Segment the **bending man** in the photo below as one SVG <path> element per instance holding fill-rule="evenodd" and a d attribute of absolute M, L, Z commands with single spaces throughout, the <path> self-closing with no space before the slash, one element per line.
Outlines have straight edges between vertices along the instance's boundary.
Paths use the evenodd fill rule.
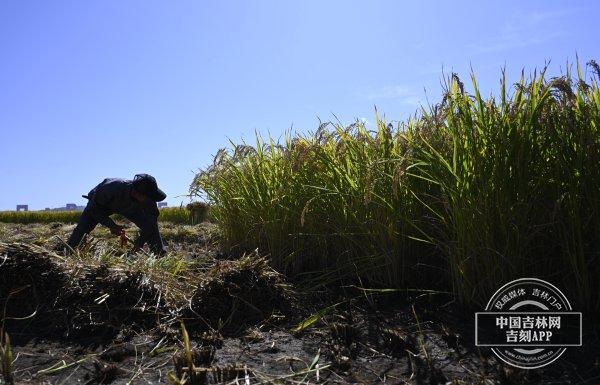
<path fill-rule="evenodd" d="M 89 201 L 82 214 L 76 227 L 67 242 L 72 248 L 77 247 L 84 235 L 90 233 L 99 223 L 109 228 L 111 233 L 118 236 L 124 231 L 124 227 L 116 224 L 108 215 L 119 214 L 133 222 L 140 230 L 140 235 L 134 243 L 133 251 L 137 251 L 147 243 L 153 253 L 163 255 L 165 250 L 158 226 L 158 218 L 159 212 L 156 203 L 165 199 L 167 195 L 158 188 L 155 178 L 147 174 L 138 174 L 131 180 L 112 178 L 105 179 L 90 191 L 86 197 Z"/>

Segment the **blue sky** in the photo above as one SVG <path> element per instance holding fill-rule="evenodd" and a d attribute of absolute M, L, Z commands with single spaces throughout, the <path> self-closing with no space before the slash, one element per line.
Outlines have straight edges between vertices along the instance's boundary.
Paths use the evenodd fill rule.
<path fill-rule="evenodd" d="M 600 3 L 572 1 L 419 2 L 383 1 L 153 1 L 149 0 L 61 1 L 3 0 L 0 7 L 0 210 L 13 209 L 17 203 L 27 203 L 34 209 L 61 206 L 68 202 L 83 204 L 81 196 L 105 177 L 130 177 L 142 171 L 153 174 L 167 193 L 170 206 L 187 200 L 183 197 L 196 169 L 208 166 L 217 150 L 232 141 L 252 140 L 255 131 L 279 136 L 292 126 L 298 131 L 315 130 L 319 120 L 334 120 L 333 113 L 347 124 L 360 117 L 373 122 L 375 105 L 390 120 L 406 120 L 423 102 L 439 100 L 442 68 L 466 79 L 472 65 L 486 94 L 496 90 L 501 68 L 505 65 L 512 80 L 517 78 L 521 69 L 532 70 L 551 60 L 551 74 L 559 74 L 577 53 L 581 61 L 600 60 L 600 48 L 597 38 Z"/>

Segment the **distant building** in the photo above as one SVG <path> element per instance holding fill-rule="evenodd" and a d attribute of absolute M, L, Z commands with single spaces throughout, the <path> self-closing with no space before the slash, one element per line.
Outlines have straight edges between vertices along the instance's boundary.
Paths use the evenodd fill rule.
<path fill-rule="evenodd" d="M 168 206 L 168 203 L 166 202 L 157 202 L 157 207 L 159 208 L 163 208 Z"/>
<path fill-rule="evenodd" d="M 67 203 L 64 207 L 50 208 L 46 208 L 45 211 L 83 211 L 85 207 L 86 206 L 79 206 L 73 203 Z"/>
<path fill-rule="evenodd" d="M 53 208 L 47 207 L 40 211 L 83 211 L 85 208 L 85 206 L 80 206 L 74 203 L 67 203 L 65 206 L 61 207 Z M 20 204 L 16 205 L 16 212 L 23 211 L 29 211 L 29 208 L 27 204 Z"/>

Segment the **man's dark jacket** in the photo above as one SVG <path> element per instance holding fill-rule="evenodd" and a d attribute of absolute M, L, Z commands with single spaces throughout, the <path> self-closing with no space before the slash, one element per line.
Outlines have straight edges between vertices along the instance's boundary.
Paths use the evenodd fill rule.
<path fill-rule="evenodd" d="M 149 200 L 143 203 L 138 201 L 131 196 L 133 185 L 133 181 L 116 178 L 106 178 L 87 194 L 89 201 L 86 209 L 93 217 L 99 223 L 111 229 L 115 227 L 116 225 L 109 215 L 114 214 L 120 214 L 126 217 L 133 215 L 149 215 L 154 217 L 158 217 L 159 213 L 156 203 Z"/>

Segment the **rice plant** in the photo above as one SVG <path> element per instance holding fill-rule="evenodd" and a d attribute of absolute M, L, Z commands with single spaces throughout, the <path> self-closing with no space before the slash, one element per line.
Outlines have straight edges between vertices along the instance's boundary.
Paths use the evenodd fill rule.
<path fill-rule="evenodd" d="M 455 74 L 446 80 L 442 101 L 393 128 L 377 116 L 377 128 L 370 132 L 360 121 L 347 127 L 337 124 L 324 124 L 313 134 L 288 134 L 282 144 L 258 135 L 253 147 L 244 143 L 219 152 L 212 166 L 196 175 L 190 192 L 205 196 L 231 250 L 259 249 L 260 253 L 269 254 L 275 266 L 296 275 L 314 274 L 331 281 L 356 277 L 364 284 L 392 287 L 450 287 L 460 301 L 469 305 L 484 302 L 494 290 L 510 279 L 525 276 L 543 277 L 562 287 L 581 307 L 600 310 L 599 290 L 600 211 L 600 92 L 598 88 L 599 66 L 592 60 L 587 67 L 550 79 L 543 70 L 510 86 L 503 72 L 498 94 L 484 99 L 472 74 L 472 95 Z M 585 76 L 588 67 L 594 74 Z"/>
<path fill-rule="evenodd" d="M 244 144 L 219 153 L 213 166 L 196 177 L 192 185 L 192 193 L 204 193 L 211 204 L 211 212 L 219 224 L 230 247 L 241 251 L 256 248 L 270 255 L 274 264 L 292 274 L 332 272 L 334 278 L 357 275 L 382 285 L 413 284 L 424 276 L 431 278 L 441 276 L 440 268 L 430 268 L 440 264 L 427 243 L 416 241 L 421 235 L 415 224 L 427 212 L 412 196 L 411 188 L 428 182 L 403 177 L 409 164 L 406 155 L 410 144 L 401 133 L 382 121 L 378 121 L 378 132 L 370 133 L 360 121 L 348 127 L 324 123 L 314 134 L 286 138 L 284 146 L 259 136 L 253 147 Z"/>
<path fill-rule="evenodd" d="M 583 304 L 596 308 L 600 306 L 594 293 L 598 293 L 598 227 L 600 139 L 598 132 L 600 120 L 600 95 L 596 78 L 587 84 L 579 67 L 576 82 L 568 72 L 565 77 L 546 79 L 544 70 L 527 83 L 523 76 L 510 95 L 503 75 L 498 103 L 493 98 L 483 101 L 473 75 L 474 95 L 468 95 L 462 90 L 458 78 L 453 78 L 437 115 L 431 113 L 422 118 L 428 128 L 446 137 L 445 146 L 436 149 L 425 140 L 415 140 L 415 156 L 422 161 L 415 174 L 428 178 L 440 186 L 441 192 L 437 213 L 442 219 L 443 237 L 435 240 L 449 259 L 455 291 L 465 302 L 474 299 L 481 301 L 502 282 L 522 276 L 541 276 L 559 283 Z M 413 126 L 412 134 L 420 138 L 419 127 Z"/>
<path fill-rule="evenodd" d="M 13 354 L 10 339 L 7 333 L 4 332 L 4 327 L 0 331 L 1 335 L 0 342 L 0 358 L 2 371 L 2 375 L 5 384 L 9 385 L 13 385 L 14 383 Z"/>
<path fill-rule="evenodd" d="M 161 208 L 160 210 L 159 221 L 175 223 L 176 224 L 194 224 L 190 215 L 190 211 L 183 207 L 170 207 L 166 208 Z"/>

